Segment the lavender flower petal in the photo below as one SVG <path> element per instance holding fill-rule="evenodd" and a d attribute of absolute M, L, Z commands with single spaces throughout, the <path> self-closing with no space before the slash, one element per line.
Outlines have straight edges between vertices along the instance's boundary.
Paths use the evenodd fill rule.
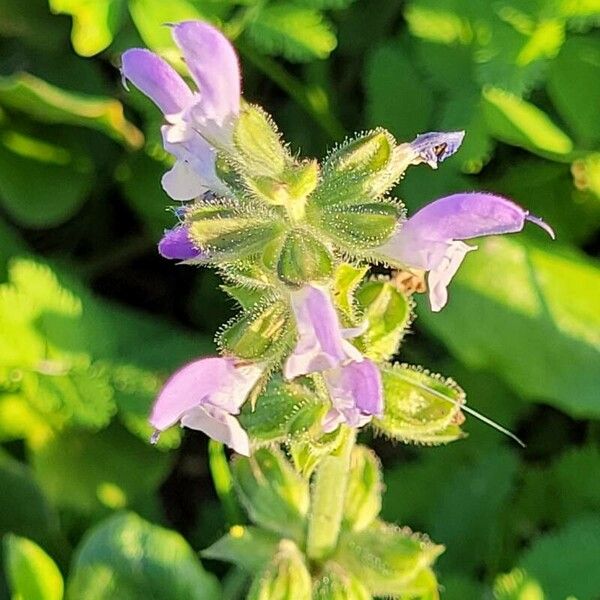
<path fill-rule="evenodd" d="M 181 425 L 188 428 L 202 431 L 211 438 L 225 444 L 238 453 L 246 456 L 250 456 L 250 441 L 246 432 L 235 417 L 222 408 L 209 404 L 196 407 L 184 414 L 181 420 Z"/>
<path fill-rule="evenodd" d="M 340 324 L 337 314 L 329 293 L 325 288 L 309 285 L 291 293 L 291 302 L 296 321 L 298 339 L 296 347 L 285 363 L 283 371 L 285 378 L 290 379 L 298 376 L 330 369 L 350 360 L 362 360 L 362 355 L 356 348 L 345 339 Z"/>
<path fill-rule="evenodd" d="M 129 80 L 156 104 L 164 114 L 173 114 L 181 112 L 193 102 L 193 94 L 185 82 L 169 64 L 150 50 L 135 48 L 127 51 L 122 55 L 122 64 L 121 69 L 124 80 Z"/>
<path fill-rule="evenodd" d="M 176 43 L 182 51 L 187 65 L 199 89 L 201 97 L 200 108 L 206 117 L 217 121 L 222 124 L 231 115 L 239 113 L 241 87 L 239 66 L 236 53 L 229 41 L 219 30 L 205 23 L 198 21 L 187 21 L 177 24 L 173 29 L 173 37 Z"/>
<path fill-rule="evenodd" d="M 158 245 L 158 251 L 165 259 L 186 260 L 200 257 L 201 251 L 195 247 L 189 237 L 188 228 L 182 225 L 179 225 L 169 230 L 166 230 Z"/>
<path fill-rule="evenodd" d="M 216 357 L 210 357 L 197 360 L 186 365 L 174 373 L 167 381 L 160 392 L 154 404 L 149 421 L 158 430 L 162 431 L 177 422 L 185 412 L 200 404 L 218 390 L 219 386 L 231 376 L 234 369 L 233 360 Z"/>
<path fill-rule="evenodd" d="M 324 377 L 332 402 L 332 407 L 325 417 L 323 427 L 326 432 L 332 431 L 341 423 L 345 423 L 352 427 L 360 427 L 370 421 L 372 417 L 381 415 L 383 411 L 383 392 L 381 375 L 376 365 L 367 358 L 359 362 L 352 362 L 344 366 L 325 372 Z"/>
<path fill-rule="evenodd" d="M 442 162 L 457 151 L 462 143 L 465 133 L 464 131 L 457 131 L 453 132 L 431 132 L 419 135 L 409 144 L 411 149 L 416 153 L 419 161 L 427 163 L 431 168 L 436 169 L 438 164 Z"/>
<path fill-rule="evenodd" d="M 406 221 L 403 225 L 380 249 L 383 254 L 391 257 L 409 267 L 429 271 L 428 279 L 432 309 L 437 312 L 445 305 L 447 298 L 447 287 L 468 251 L 476 249 L 459 241 L 482 236 L 517 232 L 522 230 L 527 220 L 537 224 L 554 237 L 552 229 L 538 217 L 532 215 L 508 199 L 488 193 L 476 192 L 456 194 L 439 199 L 427 205 Z"/>

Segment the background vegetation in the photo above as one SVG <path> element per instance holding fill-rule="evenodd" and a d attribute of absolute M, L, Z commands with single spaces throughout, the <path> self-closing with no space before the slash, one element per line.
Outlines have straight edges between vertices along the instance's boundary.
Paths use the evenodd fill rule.
<path fill-rule="evenodd" d="M 428 130 L 467 129 L 464 147 L 435 173 L 424 167 L 412 168 L 397 190 L 411 211 L 442 194 L 484 188 L 508 195 L 555 226 L 558 239 L 552 244 L 531 227 L 522 235 L 482 240 L 451 286 L 449 307 L 434 315 L 419 298 L 418 319 L 402 360 L 425 364 L 460 381 L 471 406 L 512 429 L 527 442 L 526 450 L 470 417 L 465 427 L 470 437 L 445 447 L 407 447 L 371 440 L 384 460 L 386 488 L 383 517 L 426 532 L 448 548 L 437 564 L 445 599 L 600 599 L 600 373 L 600 245 L 600 3 L 595 0 L 26 0 L 0 0 L 0 511 L 0 534 L 5 534 L 2 597 L 33 599 L 61 599 L 63 584 L 69 598 L 237 599 L 244 577 L 221 564 L 198 560 L 195 553 L 217 539 L 227 526 L 208 473 L 205 436 L 188 431 L 163 435 L 158 449 L 148 445 L 147 410 L 162 379 L 178 365 L 212 350 L 212 335 L 233 309 L 212 272 L 176 266 L 159 258 L 154 247 L 163 229 L 174 221 L 159 182 L 169 160 L 159 144 L 160 112 L 137 92 L 122 89 L 117 68 L 123 49 L 145 45 L 178 62 L 165 22 L 202 17 L 221 24 L 234 40 L 243 62 L 245 98 L 269 109 L 295 150 L 317 157 L 354 130 L 383 125 L 402 141 Z M 111 576 L 119 582 L 118 593 L 110 589 Z"/>

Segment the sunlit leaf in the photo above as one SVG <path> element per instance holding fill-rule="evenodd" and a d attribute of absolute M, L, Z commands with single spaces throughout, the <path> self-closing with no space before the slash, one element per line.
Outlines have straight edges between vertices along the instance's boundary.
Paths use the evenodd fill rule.
<path fill-rule="evenodd" d="M 152 524 L 131 513 L 121 513 L 105 520 L 90 530 L 76 551 L 67 586 L 67 599 L 72 600 L 87 598 L 98 600 L 108 600 L 117 597 L 123 600 L 136 600 L 142 597 L 159 597 L 166 600 L 217 600 L 222 597 L 215 577 L 205 571 L 189 545 L 178 533 Z"/>

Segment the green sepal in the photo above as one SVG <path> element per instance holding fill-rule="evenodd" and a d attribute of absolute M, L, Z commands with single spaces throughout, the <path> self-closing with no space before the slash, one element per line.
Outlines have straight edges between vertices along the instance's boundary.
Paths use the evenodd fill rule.
<path fill-rule="evenodd" d="M 254 306 L 266 300 L 268 293 L 263 289 L 252 288 L 240 285 L 220 285 L 219 287 L 237 302 L 242 309 L 249 310 Z"/>
<path fill-rule="evenodd" d="M 246 509 L 252 521 L 265 528 L 300 542 L 304 540 L 306 525 L 306 516 L 310 503 L 308 483 L 293 468 L 282 452 L 276 449 L 260 448 L 250 457 L 240 457 L 232 462 L 232 473 L 235 486 L 240 500 Z"/>
<path fill-rule="evenodd" d="M 233 135 L 233 143 L 235 150 L 234 160 L 239 163 L 240 169 L 246 176 L 252 179 L 264 177 L 270 177 L 279 179 L 285 168 L 291 161 L 289 154 L 282 143 L 280 135 L 271 117 L 261 108 L 257 106 L 246 104 L 241 110 L 235 124 Z"/>
<path fill-rule="evenodd" d="M 465 401 L 464 391 L 451 379 L 447 379 L 416 367 L 404 364 L 381 367 L 384 392 L 384 416 L 373 420 L 373 425 L 389 437 L 406 442 L 429 444 L 448 442 L 463 436 L 459 426 L 463 419 L 461 408 Z"/>
<path fill-rule="evenodd" d="M 360 249 L 377 247 L 384 243 L 394 231 L 402 212 L 400 207 L 395 201 L 383 201 L 355 204 L 348 206 L 343 205 L 328 207 L 321 210 L 319 214 L 314 211 L 309 212 L 312 223 L 330 236 L 350 254 L 356 254 Z"/>
<path fill-rule="evenodd" d="M 374 199 L 383 196 L 399 179 L 404 169 L 399 161 L 395 160 L 396 143 L 392 135 L 384 129 L 377 129 L 345 142 L 330 153 L 322 167 L 321 183 L 311 198 L 313 204 L 320 207 L 329 207 L 337 205 L 348 205 L 362 203 L 367 199 Z"/>
<path fill-rule="evenodd" d="M 381 511 L 383 486 L 381 472 L 381 464 L 375 453 L 365 446 L 355 446 L 350 457 L 350 467 L 348 483 L 345 499 L 343 523 L 346 528 L 356 531 L 361 531 L 373 523 Z"/>
<path fill-rule="evenodd" d="M 407 596 L 412 598 L 411 591 L 414 583 L 418 582 L 424 569 L 429 568 L 436 558 L 444 550 L 443 546 L 436 545 L 424 538 L 407 530 L 377 520 L 372 526 L 360 532 L 346 532 L 341 535 L 337 551 L 333 559 L 358 578 L 374 596 Z"/>
<path fill-rule="evenodd" d="M 312 282 L 327 279 L 333 271 L 333 256 L 327 247 L 310 233 L 303 230 L 291 230 L 283 241 L 277 263 L 277 272 L 279 279 L 288 285 L 299 286 Z"/>
<path fill-rule="evenodd" d="M 219 331 L 216 337 L 217 344 L 222 352 L 233 355 L 242 359 L 265 359 L 282 353 L 287 349 L 287 345 L 290 341 L 291 324 L 291 316 L 287 302 L 275 297 L 267 297 L 266 299 L 243 312 L 228 323 Z"/>
<path fill-rule="evenodd" d="M 254 409 L 247 402 L 243 407 L 239 419 L 242 426 L 248 433 L 255 446 L 278 443 L 287 443 L 299 439 L 312 439 L 313 433 L 320 429 L 320 424 L 324 415 L 328 408 L 326 404 L 320 400 L 314 391 L 296 382 L 285 382 L 278 376 L 272 378 L 257 400 Z"/>
<path fill-rule="evenodd" d="M 352 574 L 346 571 L 334 562 L 327 562 L 320 573 L 320 577 L 313 583 L 313 593 L 312 600 L 371 600 L 372 597 L 367 588 L 361 583 L 359 579 Z"/>
<path fill-rule="evenodd" d="M 189 230 L 189 236 L 197 247 L 201 248 L 206 256 L 206 261 L 238 259 L 259 251 L 276 235 L 283 225 L 277 221 L 277 216 L 263 208 L 255 206 L 244 206 L 225 200 L 209 202 L 198 202 L 189 209 L 185 216 L 185 222 Z"/>
<path fill-rule="evenodd" d="M 343 428 L 338 427 L 334 432 L 322 434 L 314 438 L 302 438 L 295 440 L 289 444 L 289 450 L 296 469 L 302 476 L 308 479 L 323 458 L 330 455 L 336 451 L 344 439 Z M 323 404 L 323 409 L 320 414 L 319 426 L 326 412 L 326 408 Z"/>
<path fill-rule="evenodd" d="M 333 295 L 336 306 L 346 314 L 349 318 L 353 320 L 357 317 L 356 313 L 355 290 L 363 279 L 368 270 L 368 266 L 357 266 L 346 263 L 341 263 L 335 270 L 333 277 Z"/>
<path fill-rule="evenodd" d="M 302 554 L 296 545 L 290 540 L 282 539 L 276 553 L 272 560 L 261 573 L 256 576 L 251 586 L 247 599 L 252 600 L 311 600 L 312 590 L 312 583 L 310 574 Z"/>
<path fill-rule="evenodd" d="M 261 569 L 270 561 L 277 549 L 280 537 L 275 534 L 258 527 L 250 526 L 234 525 L 229 532 L 213 544 L 201 552 L 201 557 L 229 562 L 239 566 L 252 574 Z"/>
<path fill-rule="evenodd" d="M 368 357 L 377 362 L 382 362 L 390 359 L 397 353 L 399 344 L 412 320 L 412 302 L 391 284 L 384 281 L 367 281 L 358 288 L 355 295 L 357 305 L 368 325 L 364 334 L 354 340 L 355 345 Z"/>

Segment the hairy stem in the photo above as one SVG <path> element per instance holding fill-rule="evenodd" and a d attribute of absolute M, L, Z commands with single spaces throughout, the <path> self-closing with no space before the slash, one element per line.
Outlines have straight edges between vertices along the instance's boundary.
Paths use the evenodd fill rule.
<path fill-rule="evenodd" d="M 347 487 L 351 452 L 355 442 L 356 435 L 354 429 L 347 429 L 344 440 L 336 452 L 323 459 L 317 469 L 312 487 L 311 508 L 308 526 L 307 543 L 306 551 L 309 558 L 316 560 L 322 560 L 332 553 L 336 546 L 342 522 L 344 502 Z"/>

